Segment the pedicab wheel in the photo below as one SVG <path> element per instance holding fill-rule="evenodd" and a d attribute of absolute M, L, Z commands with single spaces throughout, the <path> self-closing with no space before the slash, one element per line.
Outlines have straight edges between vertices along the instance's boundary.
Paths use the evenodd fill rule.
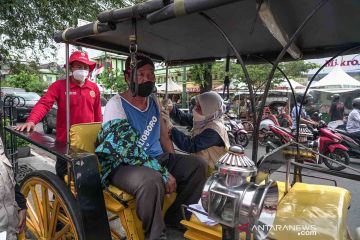
<path fill-rule="evenodd" d="M 26 176 L 21 185 L 21 191 L 27 199 L 27 213 L 26 226 L 28 231 L 37 239 L 84 239 L 82 231 L 82 223 L 80 214 L 74 197 L 63 181 L 62 181 L 54 174 L 48 171 L 35 171 Z"/>
<path fill-rule="evenodd" d="M 331 153 L 329 152 L 324 155 L 334 160 L 342 163 L 348 165 L 350 161 L 350 158 L 347 152 L 343 150 L 339 149 L 337 149 L 333 152 Z M 323 157 L 323 161 L 326 166 L 330 169 L 339 171 L 345 169 L 346 167 L 336 163 L 337 162 L 330 161 L 324 158 Z"/>
<path fill-rule="evenodd" d="M 249 139 L 247 135 L 248 134 L 243 133 L 239 133 L 235 135 L 235 139 L 236 143 L 240 145 L 245 148 L 248 144 L 249 143 Z"/>

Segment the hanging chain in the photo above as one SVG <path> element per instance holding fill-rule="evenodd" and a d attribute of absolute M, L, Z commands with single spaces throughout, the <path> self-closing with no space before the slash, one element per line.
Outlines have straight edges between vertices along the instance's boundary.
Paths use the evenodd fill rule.
<path fill-rule="evenodd" d="M 134 32 L 134 34 L 129 36 L 129 40 L 130 44 L 129 43 L 130 61 L 130 89 L 133 97 L 137 96 L 138 92 L 137 72 L 137 58 L 136 60 L 138 48 L 137 43 L 137 34 L 136 23 L 136 19 L 133 19 L 132 21 Z"/>

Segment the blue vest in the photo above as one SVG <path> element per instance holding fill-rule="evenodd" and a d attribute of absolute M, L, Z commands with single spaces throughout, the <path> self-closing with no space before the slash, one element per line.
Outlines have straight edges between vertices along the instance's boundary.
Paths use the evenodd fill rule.
<path fill-rule="evenodd" d="M 160 114 L 159 109 L 153 97 L 148 97 L 148 107 L 145 111 L 141 111 L 132 105 L 121 97 L 122 105 L 130 125 L 135 128 L 140 137 L 139 141 L 136 143 L 139 147 L 143 148 L 147 155 L 152 157 L 156 157 L 164 153 L 163 152 L 160 142 Z"/>

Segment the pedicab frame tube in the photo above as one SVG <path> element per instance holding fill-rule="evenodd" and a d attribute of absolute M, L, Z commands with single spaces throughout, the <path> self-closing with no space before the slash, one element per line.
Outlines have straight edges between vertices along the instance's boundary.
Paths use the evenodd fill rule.
<path fill-rule="evenodd" d="M 70 147 L 70 92 L 70 88 L 69 59 L 69 43 L 66 43 L 65 45 L 65 49 L 66 69 L 66 145 L 67 151 L 66 149 L 67 153 Z M 71 163 L 69 162 L 67 162 L 67 174 L 69 179 L 68 180 L 67 184 L 68 188 L 70 188 L 71 178 Z"/>
<path fill-rule="evenodd" d="M 268 76 L 266 83 L 262 101 L 261 101 L 258 113 L 256 112 L 255 105 L 255 100 L 250 77 L 247 70 L 244 62 L 240 54 L 237 50 L 235 46 L 221 27 L 210 17 L 204 13 L 200 13 L 204 18 L 214 25 L 216 29 L 220 32 L 223 37 L 228 43 L 233 50 L 237 59 L 241 65 L 243 71 L 245 76 L 246 83 L 247 83 L 250 95 L 251 107 L 252 111 L 254 114 L 253 125 L 254 123 L 254 136 L 252 158 L 254 162 L 257 162 L 258 141 L 259 127 L 261 120 L 260 116 L 264 108 L 266 99 L 270 86 L 272 80 L 277 66 L 287 51 L 287 50 L 295 40 L 308 22 L 323 5 L 329 1 L 327 0 L 320 0 L 316 6 L 309 14 L 291 37 L 288 42 L 284 47 L 274 62 L 272 69 Z"/>
<path fill-rule="evenodd" d="M 353 46 L 338 53 L 332 57 L 328 60 L 319 68 L 311 79 L 306 87 L 302 100 L 300 106 L 299 112 L 303 111 L 302 110 L 303 105 L 306 98 L 306 95 L 312 83 L 322 69 L 329 63 L 334 59 L 341 55 L 345 54 L 346 52 L 354 50 L 360 48 L 360 45 L 356 46 Z M 300 124 L 300 114 L 297 114 L 296 116 L 297 124 L 296 128 L 298 129 Z M 299 134 L 300 133 L 297 133 L 296 135 L 296 139 L 298 142 Z"/>
<path fill-rule="evenodd" d="M 108 222 L 104 223 L 104 222 L 96 227 L 92 225 L 97 223 L 92 218 L 94 213 L 97 214 L 99 220 L 102 219 L 106 219 L 106 211 L 103 199 L 97 198 L 96 200 L 94 197 L 101 192 L 100 179 L 93 177 L 99 174 L 97 168 L 96 162 L 92 156 L 85 156 L 82 158 L 73 160 L 73 162 L 67 161 L 67 168 L 68 180 L 67 185 L 70 190 L 70 184 L 72 180 L 72 173 L 77 176 L 81 176 L 80 178 L 74 179 L 75 183 L 75 190 L 77 193 L 77 200 L 79 203 L 79 209 L 81 212 L 83 224 L 83 228 L 86 238 L 93 239 L 97 236 L 95 235 L 101 236 L 105 239 L 110 239 L 110 231 Z M 69 153 L 70 147 L 70 87 L 69 54 L 69 43 L 65 43 L 66 70 L 66 131 L 67 136 L 66 147 L 66 152 Z M 86 181 L 88 185 L 78 183 L 76 182 Z M 90 185 L 98 186 L 94 188 L 89 189 Z M 87 210 L 92 207 L 92 211 Z M 79 160 L 82 164 L 78 164 Z M 95 209 L 94 206 L 98 206 Z"/>
<path fill-rule="evenodd" d="M 312 16 L 320 6 L 319 6 L 314 10 L 312 14 L 308 16 L 304 22 L 298 29 L 288 43 L 283 49 L 280 54 L 277 58 L 273 66 L 273 70 L 270 72 L 266 87 L 267 86 L 270 85 L 272 79 L 275 71 L 275 69 L 280 61 L 284 55 L 286 51 L 286 47 L 289 47 L 290 45 L 294 40 L 302 29 L 305 24 Z M 239 54 L 231 43 L 228 39 L 226 39 L 226 34 L 220 29 L 218 29 L 222 31 L 223 35 L 223 37 L 229 42 L 230 46 L 234 49 L 237 58 L 239 58 L 240 54 Z M 246 76 L 247 73 L 247 77 L 246 79 L 249 87 L 250 84 L 249 91 L 253 90 L 252 89 L 250 83 L 250 79 L 248 75 L 246 70 L 244 70 Z M 259 112 L 261 113 L 264 106 L 263 104 L 265 100 L 265 98 L 264 98 L 261 105 L 260 104 L 260 108 Z M 255 158 L 253 157 L 253 160 L 256 161 L 257 153 L 257 147 L 256 150 L 253 149 L 253 155 L 255 151 Z M 240 56 L 239 62 L 242 63 L 242 67 L 245 68 L 245 65 Z M 259 129 L 257 124 L 255 124 L 256 129 L 254 130 L 258 133 Z M 260 123 L 259 119 L 255 118 L 254 122 L 258 122 Z M 256 109 L 255 108 L 255 104 L 252 104 L 252 110 Z M 327 1 L 322 1 L 319 3 L 324 3 Z M 266 96 L 268 92 L 268 88 L 266 93 L 265 97 Z M 252 96 L 252 101 L 254 101 Z M 258 143 L 254 143 L 254 145 L 256 144 Z M 215 21 L 214 24 L 216 24 Z M 253 111 L 253 112 L 257 113 L 254 111 Z M 258 137 L 257 134 L 256 137 Z"/>
<path fill-rule="evenodd" d="M 165 78 L 166 80 L 165 85 L 166 83 L 165 88 L 165 99 L 168 99 L 168 80 L 169 66 L 167 62 L 165 64 L 166 69 Z"/>

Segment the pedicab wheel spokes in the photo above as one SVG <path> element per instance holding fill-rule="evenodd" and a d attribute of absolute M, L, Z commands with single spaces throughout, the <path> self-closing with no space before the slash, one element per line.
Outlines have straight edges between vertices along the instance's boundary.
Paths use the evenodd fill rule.
<path fill-rule="evenodd" d="M 328 157 L 338 162 L 340 162 L 343 164 L 344 164 L 348 165 L 350 161 L 350 158 L 347 152 L 343 150 L 339 149 L 336 149 L 333 153 L 329 153 L 331 152 L 324 154 Z M 333 161 L 328 160 L 324 158 L 323 160 L 325 165 L 330 169 L 339 171 L 345 169 L 345 166 L 340 165 Z"/>
<path fill-rule="evenodd" d="M 37 239 L 83 239 L 82 235 L 81 218 L 75 200 L 73 196 L 64 183 L 57 176 L 50 172 L 46 171 L 35 171 L 27 176 L 23 181 L 21 185 L 21 191 L 27 199 L 27 213 L 26 226 L 28 231 Z"/>

